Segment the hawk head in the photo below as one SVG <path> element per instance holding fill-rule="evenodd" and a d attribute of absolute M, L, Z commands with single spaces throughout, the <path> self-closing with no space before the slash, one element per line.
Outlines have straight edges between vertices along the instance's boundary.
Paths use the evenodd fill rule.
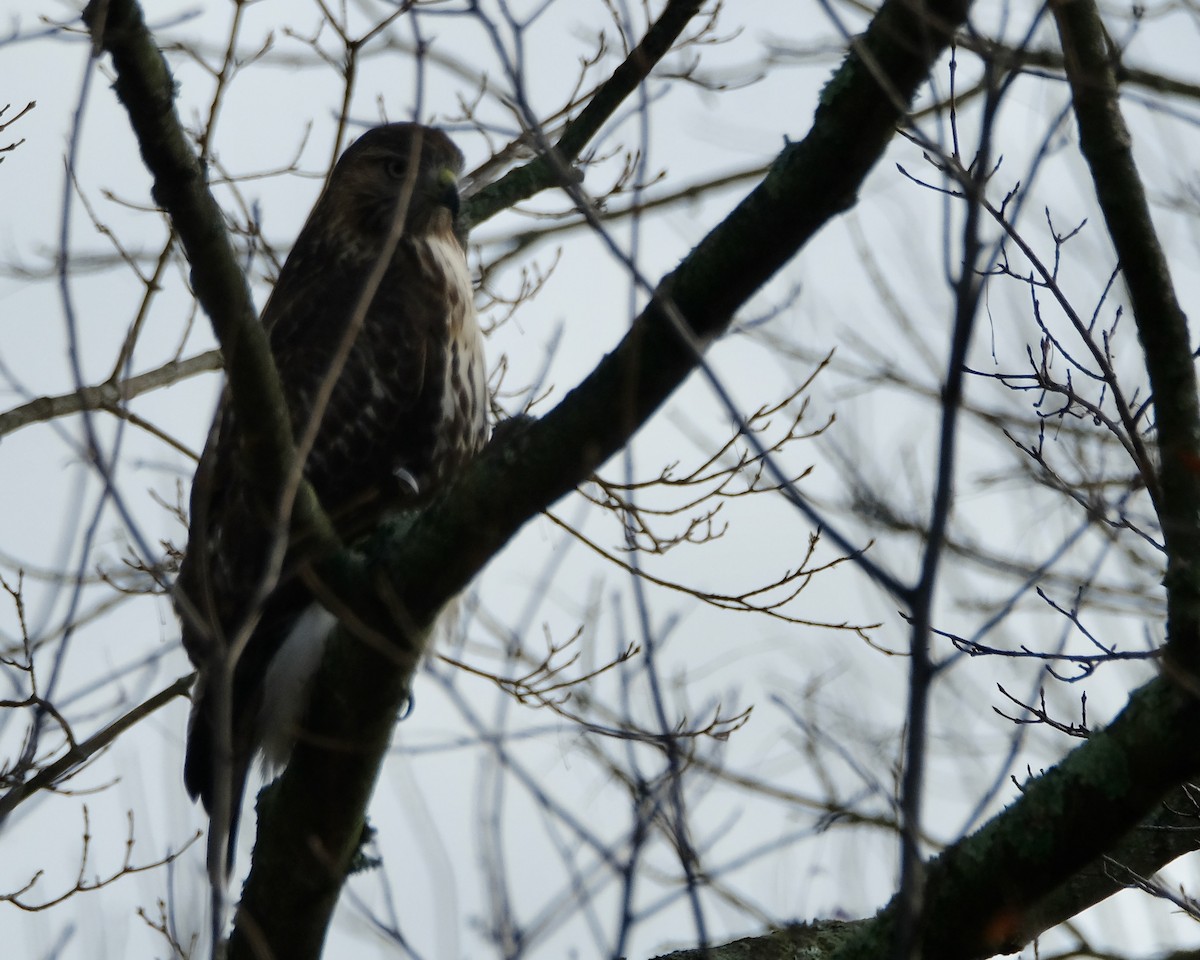
<path fill-rule="evenodd" d="M 313 221 L 318 221 L 318 212 L 343 245 L 352 236 L 360 246 L 376 251 L 392 228 L 398 205 L 406 203 L 404 233 L 410 236 L 444 235 L 452 238 L 459 207 L 458 179 L 463 167 L 463 154 L 443 132 L 413 123 L 393 123 L 368 130 L 343 154 L 336 165 L 327 188 L 313 213 Z"/>

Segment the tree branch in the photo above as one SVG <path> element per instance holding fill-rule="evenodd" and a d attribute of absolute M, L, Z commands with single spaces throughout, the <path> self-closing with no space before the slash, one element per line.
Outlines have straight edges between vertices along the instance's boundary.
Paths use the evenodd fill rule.
<path fill-rule="evenodd" d="M 120 404 L 144 393 L 173 384 L 200 373 L 222 369 L 222 361 L 219 351 L 211 350 L 182 360 L 174 360 L 156 368 L 120 381 L 108 381 L 92 386 L 84 387 L 67 394 L 38 397 L 0 414 L 0 438 L 29 425 L 89 410 L 97 410 Z"/>
<path fill-rule="evenodd" d="M 697 365 L 694 342 L 709 343 L 727 329 L 735 312 L 831 218 L 853 204 L 857 190 L 895 132 L 902 111 L 966 14 L 966 3 L 949 0 L 930 5 L 930 17 L 903 0 L 888 0 L 827 88 L 808 137 L 783 149 L 761 184 L 666 278 L 619 346 L 541 422 L 508 430 L 427 509 L 382 525 L 369 543 L 321 565 L 323 590 L 370 627 L 354 632 L 339 628 L 324 664 L 290 764 L 269 797 L 230 948 L 229 959 L 256 957 L 256 943 L 270 944 L 276 954 L 300 959 L 318 957 L 328 918 L 354 848 L 394 718 L 404 699 L 424 634 L 440 610 L 528 520 L 575 487 L 624 444 Z M 682 316 L 694 335 L 684 343 L 672 321 Z M 378 641 L 377 632 L 390 638 L 386 649 Z"/>
<path fill-rule="evenodd" d="M 1105 858 L 1091 862 L 1025 911 L 997 911 L 995 932 L 1005 934 L 1008 944 L 999 950 L 1006 952 L 1033 941 L 1039 935 L 1127 887 L 1124 877 L 1117 877 L 1107 861 L 1113 861 L 1138 875 L 1148 876 L 1175 859 L 1200 848 L 1200 815 L 1195 788 L 1185 786 L 1171 792 L 1157 810 L 1107 851 Z M 681 950 L 659 960 L 773 960 L 777 957 L 796 957 L 799 952 L 784 953 L 784 947 L 793 944 L 806 947 L 809 960 L 830 960 L 841 956 L 860 940 L 878 945 L 877 957 L 890 955 L 885 942 L 878 936 L 884 920 L 882 916 L 847 922 L 827 921 L 790 926 L 771 933 L 704 950 Z M 949 956 L 966 957 L 976 955 L 958 950 L 961 945 L 946 945 Z M 976 869 L 984 874 L 990 870 L 990 859 L 980 858 Z M 943 915 L 928 914 L 928 923 L 939 924 Z M 1006 812 L 995 819 L 993 824 L 1009 816 Z M 943 856 L 962 847 L 958 843 Z"/>
<path fill-rule="evenodd" d="M 1200 703 L 1171 682 L 1158 678 L 1132 694 L 1127 706 L 1106 730 L 1093 736 L 1046 773 L 1025 785 L 1020 799 L 973 834 L 948 848 L 929 864 L 921 954 L 928 957 L 983 958 L 1015 951 L 1062 916 L 1061 888 L 1146 818 L 1168 792 L 1200 768 L 1200 745 L 1195 737 L 1179 738 L 1180 730 L 1194 730 L 1200 721 Z M 882 956 L 891 939 L 899 905 L 893 901 L 834 954 L 837 960 Z M 1094 894 L 1098 900 L 1114 890 Z"/>
<path fill-rule="evenodd" d="M 128 113 L 144 163 L 153 177 L 152 195 L 168 214 L 191 266 L 191 283 L 199 302 L 209 316 L 221 348 L 232 399 L 242 434 L 242 454 L 251 466 L 244 475 L 254 478 L 260 501 L 273 508 L 294 474 L 295 455 L 288 413 L 263 327 L 259 322 L 246 280 L 236 257 L 222 211 L 208 190 L 206 173 L 184 131 L 174 107 L 174 81 L 135 0 L 91 0 L 82 16 L 92 34 L 94 50 L 110 53 L 116 73 L 114 89 Z M 301 483 L 291 515 L 296 526 L 326 545 L 336 545 L 336 538 L 309 485 Z"/>
<path fill-rule="evenodd" d="M 687 25 L 698 14 L 704 0 L 671 0 L 640 42 L 599 89 L 576 118 L 568 124 L 555 146 L 557 163 L 542 155 L 512 171 L 479 192 L 463 206 L 463 229 L 468 231 L 503 210 L 561 182 L 560 170 L 572 164 L 624 101 L 649 75 L 654 66 L 667 54 Z"/>
<path fill-rule="evenodd" d="M 186 696 L 194 681 L 195 673 L 180 678 L 129 711 L 87 739 L 74 745 L 63 755 L 28 780 L 14 786 L 0 798 L 0 824 L 22 802 L 39 790 L 51 788 L 75 772 L 82 764 L 107 746 L 128 729 L 177 697 Z"/>
<path fill-rule="evenodd" d="M 1114 50 L 1093 0 L 1052 0 L 1050 5 L 1058 27 L 1080 135 L 1080 147 L 1092 173 L 1097 197 L 1125 278 L 1154 399 L 1161 491 L 1159 514 L 1167 555 L 1167 663 L 1186 674 L 1184 681 L 1195 691 L 1200 667 L 1200 477 L 1200 418 L 1192 343 L 1185 316 L 1176 297 L 1167 259 L 1159 242 L 1132 152 L 1132 140 L 1120 112 Z"/>
<path fill-rule="evenodd" d="M 930 0 L 922 12 L 907 1 L 888 0 L 825 91 L 806 140 L 787 146 L 757 189 L 669 276 L 619 347 L 543 420 L 497 441 L 457 483 L 423 513 L 388 524 L 358 552 L 341 554 L 321 567 L 322 580 L 367 627 L 339 630 L 291 765 L 271 796 L 237 928 L 248 956 L 260 938 L 279 956 L 316 956 L 343 879 L 395 715 L 419 656 L 422 628 L 529 518 L 567 492 L 622 445 L 695 367 L 695 355 L 671 327 L 671 314 L 683 316 L 702 343 L 724 332 L 736 310 L 828 220 L 853 203 L 858 187 L 889 141 L 906 102 L 965 16 L 966 0 Z M 1030 783 L 1019 801 L 972 836 L 946 850 L 930 867 L 924 955 L 982 956 L 1021 944 L 1084 902 L 1064 892 L 1200 762 L 1200 738 L 1179 733 L 1196 730 L 1200 709 L 1184 689 L 1159 679 L 1134 694 L 1122 716 L 1046 775 Z M 1125 273 L 1155 393 L 1164 486 L 1163 525 L 1168 544 L 1169 629 L 1176 662 L 1194 666 L 1200 536 L 1187 506 L 1200 502 L 1196 449 L 1198 422 L 1190 339 L 1153 232 L 1117 105 L 1102 29 L 1090 3 L 1060 0 L 1053 5 L 1063 38 L 1083 144 Z M 85 14 L 98 46 L 113 54 L 118 84 L 155 183 L 155 198 L 171 215 L 193 268 L 193 283 L 229 358 L 234 401 L 271 467 L 265 482 L 288 477 L 293 454 L 275 373 L 221 217 L 171 106 L 171 79 L 133 1 L 92 2 Z M 879 956 L 889 942 L 894 910 L 856 927 L 836 956 Z M 363 643 L 373 624 L 394 626 L 400 616 L 409 646 Z M 295 952 L 274 925 L 299 919 L 320 931 Z M 556 181 L 552 166 L 543 180 L 522 181 L 526 197 Z M 490 199 L 479 203 L 477 221 L 493 214 Z"/>

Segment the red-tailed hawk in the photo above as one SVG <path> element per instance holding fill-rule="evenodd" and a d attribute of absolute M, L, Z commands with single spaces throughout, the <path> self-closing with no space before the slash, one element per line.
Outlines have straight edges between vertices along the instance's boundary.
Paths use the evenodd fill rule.
<path fill-rule="evenodd" d="M 455 232 L 462 154 L 442 132 L 418 125 L 397 123 L 369 130 L 343 154 L 284 265 L 262 316 L 290 414 L 293 438 L 298 441 L 315 421 L 315 440 L 302 469 L 345 542 L 369 531 L 388 508 L 416 501 L 481 448 L 486 438 L 487 401 L 484 362 L 465 253 Z M 255 492 L 255 479 L 243 463 L 237 417 L 225 401 L 198 468 L 192 494 L 190 540 L 176 585 L 184 646 L 201 673 L 193 697 L 184 774 L 186 787 L 227 832 L 231 854 L 248 770 L 259 749 L 275 765 L 285 764 L 305 700 L 304 692 L 334 621 L 296 574 L 300 550 L 289 548 L 279 580 L 262 596 L 268 549 L 280 526 L 264 501 L 278 503 L 278 491 Z M 315 410 L 325 383 L 333 384 L 323 411 Z M 339 353 L 357 322 L 349 351 Z"/>

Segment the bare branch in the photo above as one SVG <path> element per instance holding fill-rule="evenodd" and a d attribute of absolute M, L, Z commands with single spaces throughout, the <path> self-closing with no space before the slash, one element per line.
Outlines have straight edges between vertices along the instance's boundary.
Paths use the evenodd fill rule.
<path fill-rule="evenodd" d="M 32 424 L 44 422 L 87 410 L 120 410 L 128 400 L 154 390 L 171 385 L 201 373 L 219 370 L 223 366 L 220 351 L 213 350 L 182 360 L 174 360 L 152 370 L 118 381 L 112 380 L 65 394 L 40 397 L 0 414 L 0 437 Z"/>

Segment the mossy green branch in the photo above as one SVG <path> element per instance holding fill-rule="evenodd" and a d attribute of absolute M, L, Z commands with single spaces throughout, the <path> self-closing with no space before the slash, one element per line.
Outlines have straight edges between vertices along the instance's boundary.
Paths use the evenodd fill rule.
<path fill-rule="evenodd" d="M 1031 943 L 1037 936 L 1127 887 L 1132 875 L 1147 877 L 1180 856 L 1200 848 L 1200 833 L 1196 828 L 1194 789 L 1186 785 L 1171 792 L 1149 817 L 1107 849 L 1104 857 L 1093 860 L 1034 903 L 1015 908 L 1014 901 L 992 902 L 993 888 L 987 886 L 997 831 L 1018 833 L 1022 827 L 1023 808 L 1029 801 L 1023 798 L 982 828 L 978 839 L 971 837 L 946 850 L 941 859 L 972 858 L 975 862 L 972 873 L 982 885 L 965 890 L 966 898 L 980 897 L 977 903 L 995 910 L 981 928 L 994 936 L 989 947 L 976 935 L 980 917 L 970 917 L 970 926 L 956 922 L 958 903 L 951 899 L 940 899 L 930 918 L 935 930 L 940 930 L 943 916 L 948 916 L 950 930 L 944 938 L 931 937 L 928 947 L 939 950 L 926 956 L 965 958 L 992 950 L 1001 939 L 1007 948 Z M 846 922 L 826 921 L 791 926 L 765 934 L 710 948 L 710 952 L 684 949 L 659 960 L 775 960 L 780 957 L 826 960 L 848 955 L 877 957 L 890 955 L 886 938 L 890 929 L 890 907 L 875 917 Z M 935 883 L 945 884 L 951 874 L 935 872 Z"/>
<path fill-rule="evenodd" d="M 543 419 L 505 430 L 463 474 L 419 514 L 401 518 L 394 529 L 382 528 L 356 555 L 344 554 L 320 565 L 319 580 L 362 624 L 355 633 L 339 629 L 303 724 L 306 732 L 281 780 L 260 836 L 229 958 L 254 957 L 252 935 L 287 945 L 283 954 L 301 960 L 318 957 L 323 927 L 314 910 L 332 909 L 364 814 L 352 805 L 369 797 L 387 741 L 383 734 L 401 706 L 430 622 L 527 521 L 582 482 L 623 445 L 698 365 L 695 343 L 709 344 L 727 329 L 737 310 L 829 220 L 852 203 L 861 184 L 892 138 L 906 106 L 966 14 L 965 2 L 930 3 L 935 20 L 904 0 L 887 0 L 862 43 L 872 66 L 852 68 L 823 104 L 807 137 L 785 147 L 760 185 L 667 276 L 620 344 Z M 338 813 L 313 793 L 337 791 Z M 694 336 L 681 339 L 673 321 L 682 317 Z M 285 864 L 303 881 L 293 882 L 269 864 Z M 307 932 L 298 938 L 292 925 L 302 915 Z M 336 688 L 343 680 L 353 683 L 353 698 Z"/>
<path fill-rule="evenodd" d="M 1093 883 L 1062 900 L 1061 888 L 1117 845 L 1157 810 L 1164 795 L 1200 768 L 1200 738 L 1179 739 L 1178 730 L 1195 730 L 1200 718 L 1200 704 L 1177 686 L 1159 678 L 1133 693 L 1126 708 L 1108 727 L 1094 735 L 1048 772 L 1024 785 L 1021 798 L 972 835 L 952 845 L 929 864 L 921 954 L 926 957 L 982 958 L 1018 950 L 1052 924 L 1073 914 L 1062 911 L 1070 903 L 1076 912 L 1117 889 L 1117 883 Z M 879 943 L 886 943 L 896 911 L 892 904 L 832 955 L 837 960 L 877 957 Z"/>

